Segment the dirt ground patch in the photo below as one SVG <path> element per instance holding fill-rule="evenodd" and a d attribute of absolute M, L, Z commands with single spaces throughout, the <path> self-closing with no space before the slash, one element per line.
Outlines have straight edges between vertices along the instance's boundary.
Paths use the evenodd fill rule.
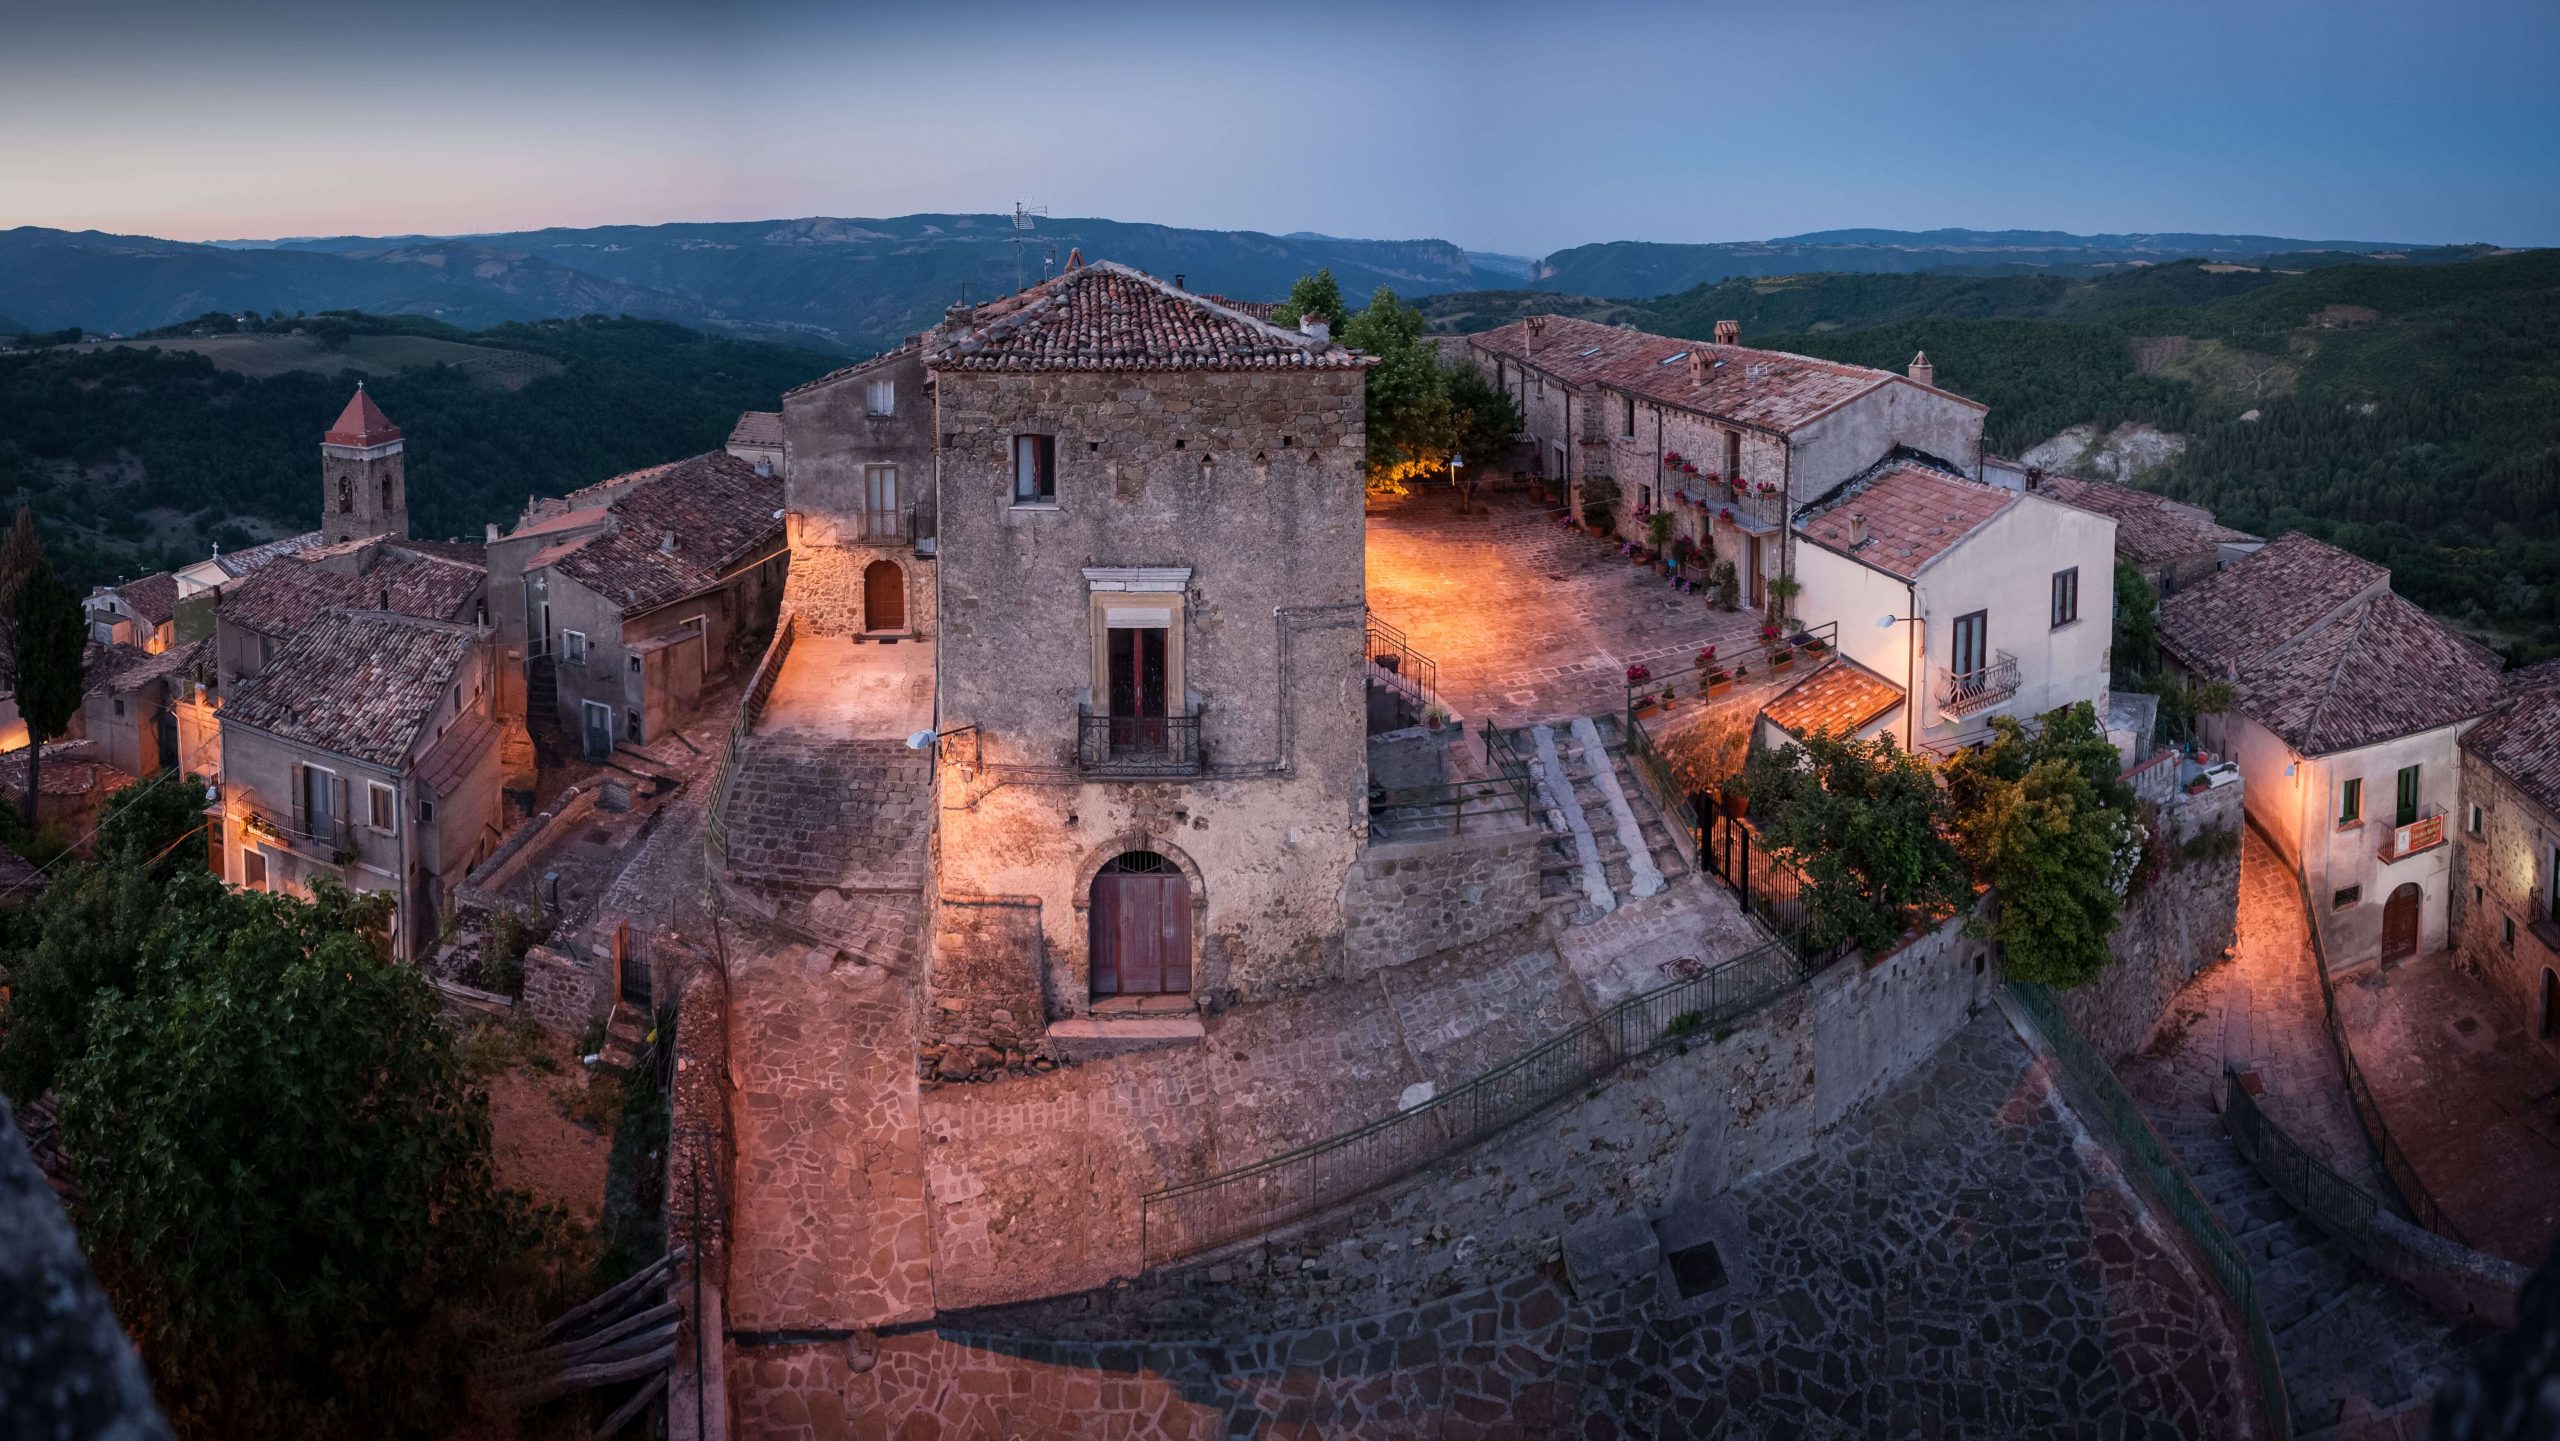
<path fill-rule="evenodd" d="M 601 1218 L 610 1141 L 610 1120 L 618 1092 L 611 1080 L 593 1081 L 570 1042 L 532 1028 L 503 1032 L 490 1029 L 475 1038 L 475 1060 L 490 1096 L 494 1162 L 501 1185 L 528 1189 L 538 1201 L 560 1206 L 570 1218 L 583 1245 L 591 1242 Z"/>

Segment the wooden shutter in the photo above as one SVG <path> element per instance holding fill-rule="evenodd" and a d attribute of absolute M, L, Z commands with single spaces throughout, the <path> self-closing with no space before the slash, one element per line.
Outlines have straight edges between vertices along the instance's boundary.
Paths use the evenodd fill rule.
<path fill-rule="evenodd" d="M 291 762 L 290 773 L 291 803 L 290 808 L 292 828 L 298 833 L 307 834 L 310 830 L 308 811 L 308 784 L 306 767 L 298 761 Z"/>
<path fill-rule="evenodd" d="M 329 778 L 331 782 L 331 839 L 351 833 L 352 821 L 349 809 L 350 801 L 349 784 L 345 776 L 333 775 Z"/>

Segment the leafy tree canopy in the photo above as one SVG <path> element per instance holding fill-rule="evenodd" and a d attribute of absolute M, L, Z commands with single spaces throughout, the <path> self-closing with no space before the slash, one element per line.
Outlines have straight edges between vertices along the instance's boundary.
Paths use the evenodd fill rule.
<path fill-rule="evenodd" d="M 1753 754 L 1744 773 L 1755 821 L 1768 851 L 1802 871 L 1812 944 L 1822 947 L 1847 939 L 1872 954 L 1882 951 L 1916 919 L 1950 913 L 1971 898 L 1963 861 L 1949 841 L 1947 801 L 1927 760 L 1900 749 L 1889 734 L 1866 742 L 1820 732 L 1799 743 Z"/>
<path fill-rule="evenodd" d="M 1955 756 L 1944 772 L 1955 841 L 1973 875 L 1993 889 L 1997 902 L 1989 934 L 2003 944 L 2006 970 L 2019 978 L 2067 988 L 2094 979 L 2111 960 L 2108 940 L 2142 855 L 2144 838 L 2130 790 L 2118 779 L 2121 759 L 2086 702 L 2047 714 L 2032 735 L 2014 717 L 1993 717 L 1993 741 Z"/>
<path fill-rule="evenodd" d="M 134 1333 L 163 1405 L 183 1435 L 446 1435 L 461 1405 L 462 1353 L 488 1339 L 490 1307 L 529 1277 L 524 1267 L 541 1224 L 523 1197 L 499 1190 L 492 1171 L 486 1096 L 472 1087 L 433 990 L 418 970 L 390 960 L 382 939 L 386 900 L 324 883 L 314 901 L 230 889 L 197 868 L 172 880 L 132 960 L 130 986 L 97 1001 L 79 1054 L 62 1069 L 61 1128 L 83 1190 L 75 1214 L 97 1271 Z"/>
<path fill-rule="evenodd" d="M 1302 276 L 1294 282 L 1287 297 L 1273 312 L 1272 323 L 1292 330 L 1298 326 L 1305 315 L 1311 311 L 1323 317 L 1338 337 L 1347 325 L 1349 315 L 1338 284 L 1329 268 L 1321 268 L 1312 274 Z"/>

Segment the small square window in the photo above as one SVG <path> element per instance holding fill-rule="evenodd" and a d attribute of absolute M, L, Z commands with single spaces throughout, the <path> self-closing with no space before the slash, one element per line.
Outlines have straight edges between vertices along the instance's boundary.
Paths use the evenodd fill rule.
<path fill-rule="evenodd" d="M 584 633 L 573 631 L 562 631 L 562 659 L 567 664 L 583 666 L 587 663 L 588 638 Z"/>
<path fill-rule="evenodd" d="M 378 783 L 370 783 L 368 787 L 368 820 L 373 829 L 387 833 L 396 829 L 396 793 L 392 787 Z"/>
<path fill-rule="evenodd" d="M 2356 824 L 2361 818 L 2361 806 L 2362 784 L 2361 778 L 2349 778 L 2342 783 L 2338 811 L 2337 822 L 2340 827 Z"/>
<path fill-rule="evenodd" d="M 435 809 L 434 802 L 430 799 L 421 797 L 418 803 L 417 812 L 417 819 L 422 824 L 428 824 L 433 822 L 435 818 Z"/>
<path fill-rule="evenodd" d="M 119 719 L 125 715 L 125 703 L 123 699 L 118 698 L 113 701 L 113 715 Z"/>
<path fill-rule="evenodd" d="M 2342 888 L 2333 893 L 2333 909 L 2346 909 L 2359 903 L 2361 896 L 2361 885 Z"/>
<path fill-rule="evenodd" d="M 643 662 L 641 657 L 635 654 L 628 657 L 628 665 L 630 673 L 636 676 L 643 674 Z"/>
<path fill-rule="evenodd" d="M 888 417 L 895 413 L 895 380 L 883 378 L 869 381 L 866 388 L 866 408 L 869 415 L 875 417 Z"/>
<path fill-rule="evenodd" d="M 626 733 L 629 740 L 636 743 L 643 741 L 641 712 L 635 708 L 626 713 Z"/>

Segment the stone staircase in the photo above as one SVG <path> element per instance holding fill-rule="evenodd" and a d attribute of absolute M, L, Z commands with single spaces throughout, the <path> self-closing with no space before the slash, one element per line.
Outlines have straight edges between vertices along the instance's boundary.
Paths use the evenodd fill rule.
<path fill-rule="evenodd" d="M 617 1002 L 609 1018 L 598 1064 L 598 1068 L 626 1076 L 636 1070 L 647 1048 L 651 1021 L 646 1012 L 626 1000 Z"/>
<path fill-rule="evenodd" d="M 2284 1202 L 2232 1145 L 2208 1095 L 2137 1095 L 2145 1115 L 2178 1156 L 2218 1219 L 2246 1253 L 2281 1361 L 2298 1438 L 2354 1438 L 2424 1434 L 2431 1397 L 2459 1368 L 2461 1341 L 2447 1320 L 2363 1267 L 2339 1242 Z"/>
<path fill-rule="evenodd" d="M 1514 753 L 1527 761 L 1537 782 L 1542 824 L 1547 832 L 1540 859 L 1541 902 L 1570 924 L 1589 924 L 1630 900 L 1655 894 L 1693 869 L 1684 841 L 1654 806 L 1626 756 L 1622 721 L 1609 715 L 1563 725 L 1522 727 L 1505 735 Z"/>

